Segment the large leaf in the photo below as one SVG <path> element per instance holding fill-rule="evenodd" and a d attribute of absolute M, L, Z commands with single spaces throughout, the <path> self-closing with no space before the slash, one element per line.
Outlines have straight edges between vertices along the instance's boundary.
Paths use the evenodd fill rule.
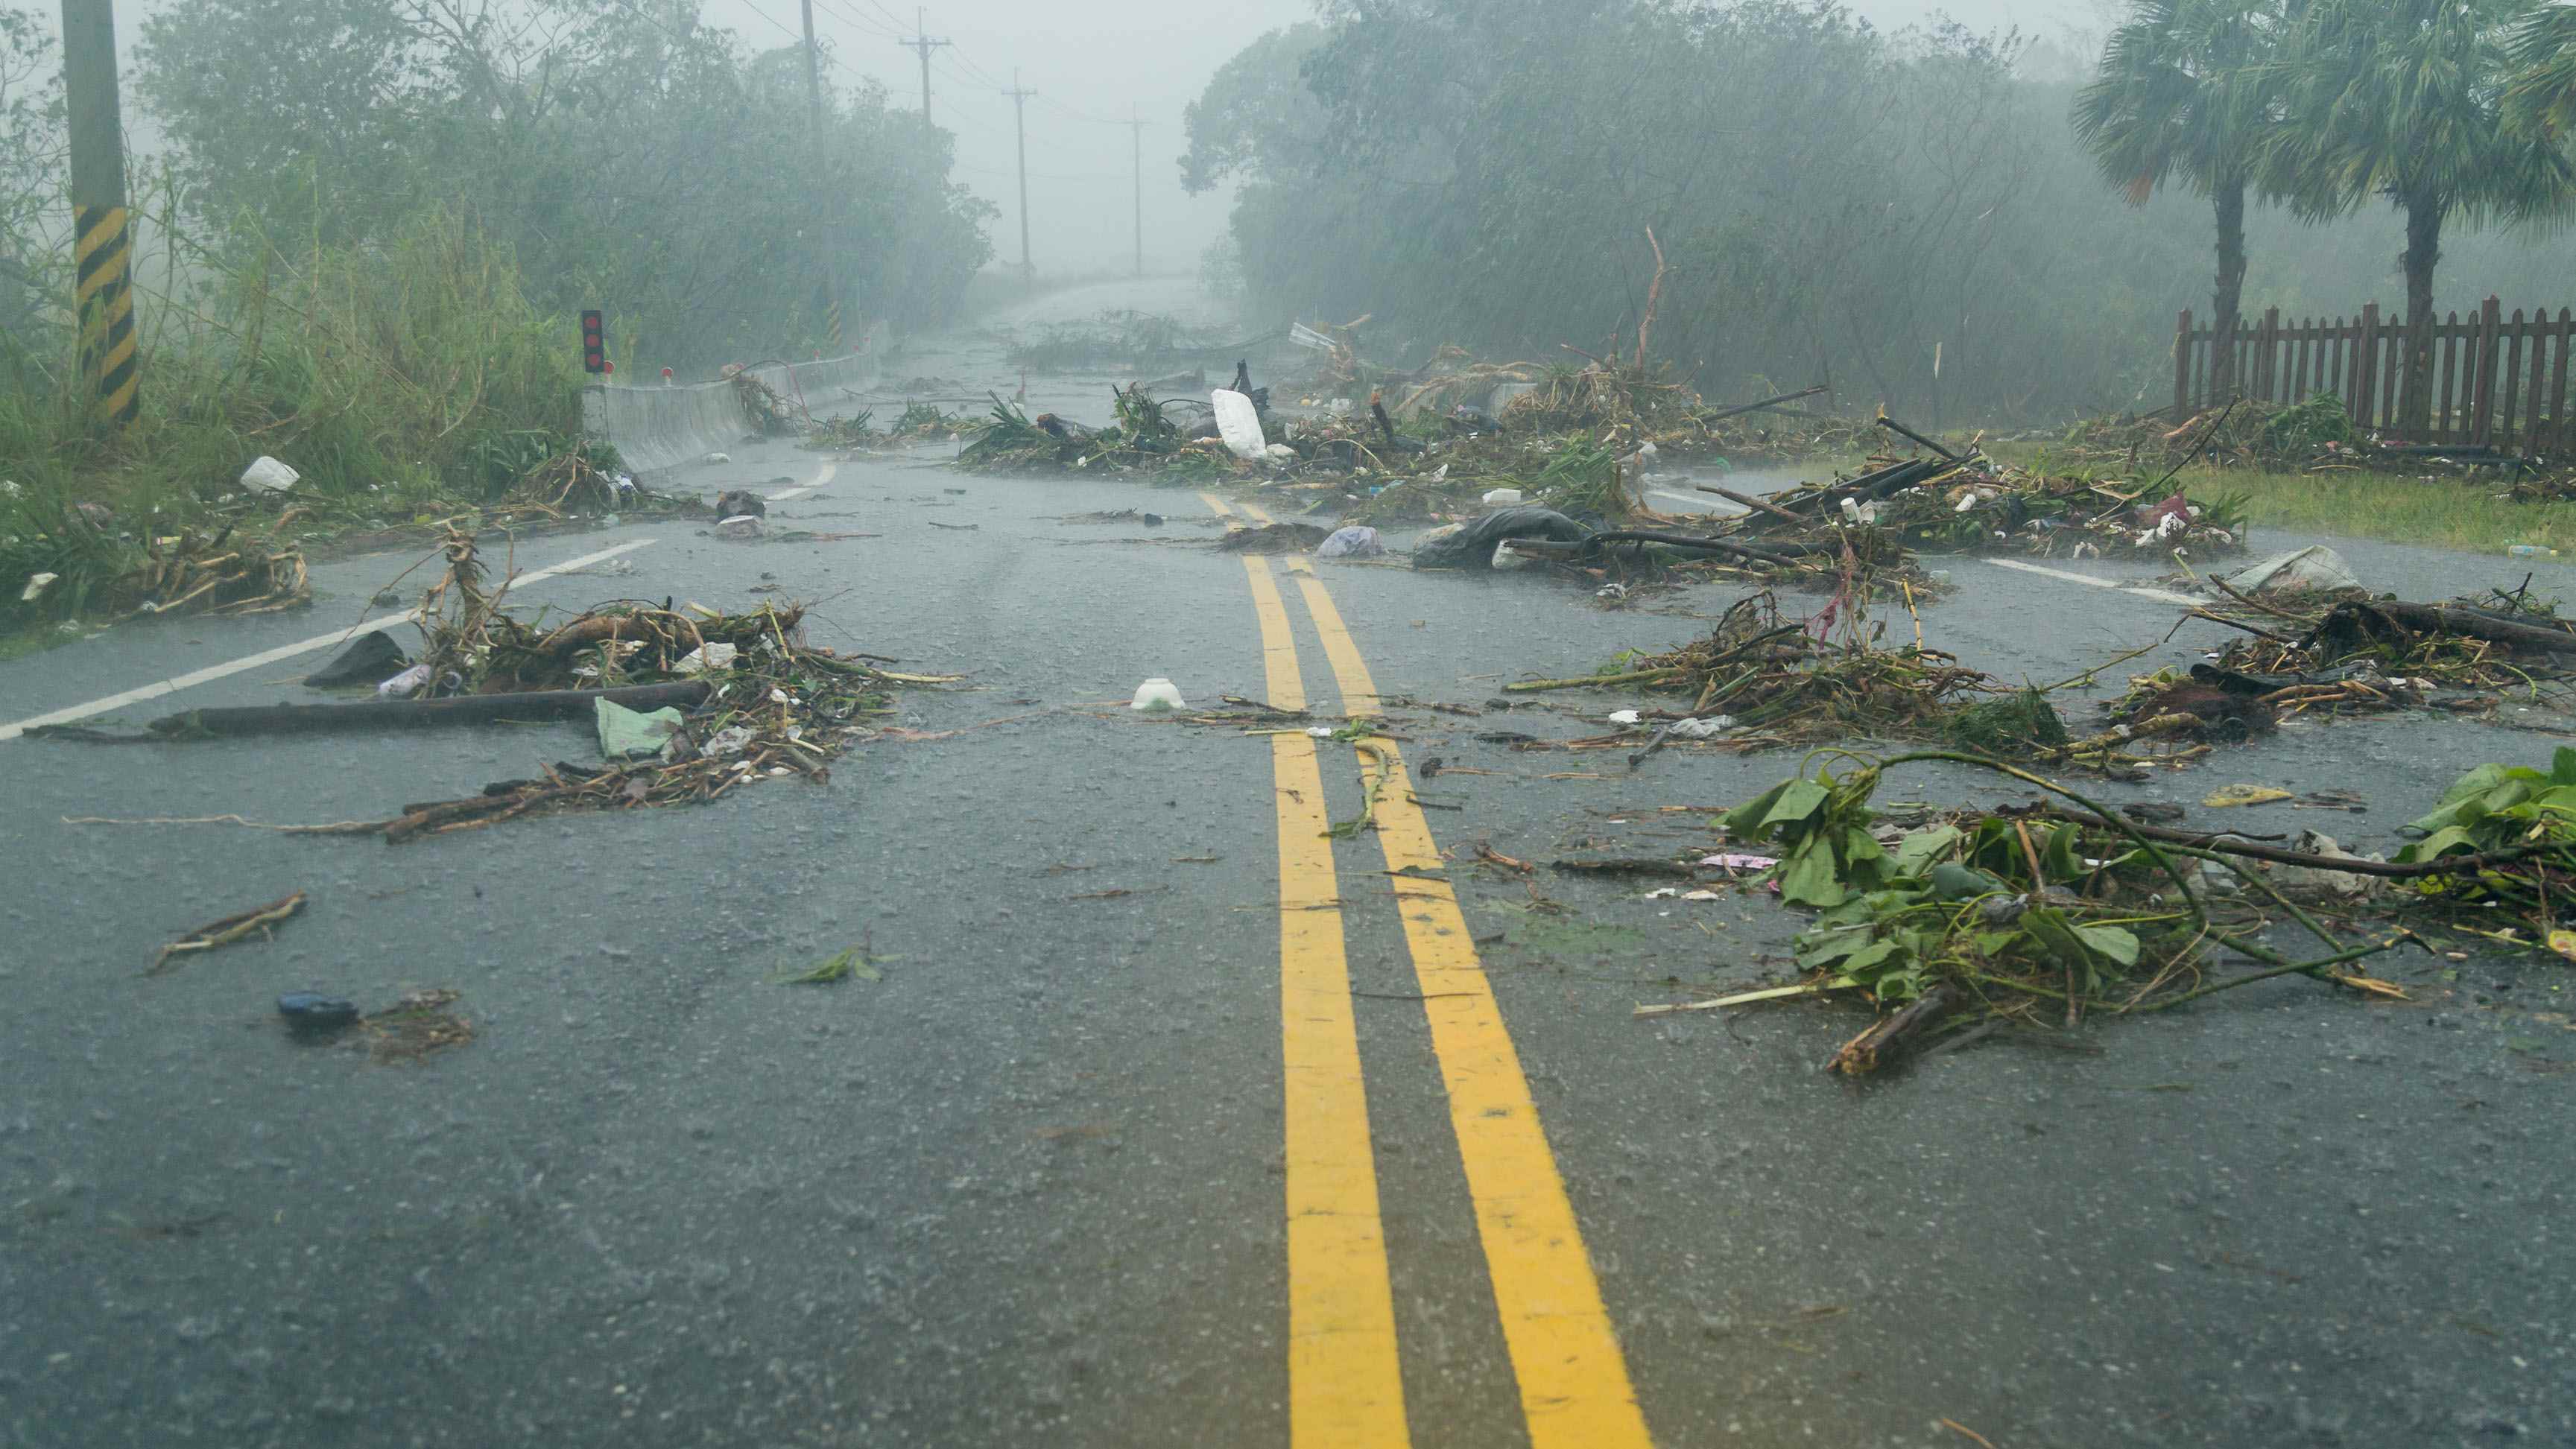
<path fill-rule="evenodd" d="M 2449 851 L 2458 849 L 2476 852 L 2478 843 L 2466 828 L 2454 825 L 2439 829 L 2423 840 L 2411 843 L 2398 852 L 2397 860 L 2402 863 L 2414 863 L 2432 860 Z"/>
<path fill-rule="evenodd" d="M 1901 877 L 1919 877 L 1956 847 L 1963 834 L 1957 827 L 1946 825 L 1909 834 L 1900 840 L 1894 853 L 1895 873 Z"/>
<path fill-rule="evenodd" d="M 1847 891 L 1837 876 L 1832 853 L 1820 837 L 1803 843 L 1781 868 L 1780 881 L 1783 901 L 1790 904 L 1830 907 L 1841 903 Z"/>
<path fill-rule="evenodd" d="M 1828 789 L 1820 783 L 1801 779 L 1789 782 L 1759 824 L 1764 828 L 1783 823 L 1791 823 L 1812 817 L 1828 798 Z"/>
<path fill-rule="evenodd" d="M 2133 933 L 2123 927 L 2088 925 L 2075 927 L 2075 934 L 2089 951 L 2124 968 L 2135 967 L 2141 950 L 2139 940 Z"/>

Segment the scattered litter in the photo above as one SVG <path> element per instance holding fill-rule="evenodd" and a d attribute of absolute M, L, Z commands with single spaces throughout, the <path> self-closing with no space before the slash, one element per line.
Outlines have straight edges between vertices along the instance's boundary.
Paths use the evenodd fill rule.
<path fill-rule="evenodd" d="M 381 681 L 376 688 L 377 696 L 386 699 L 409 699 L 428 685 L 432 677 L 432 667 L 427 661 L 414 664 L 395 675 Z"/>
<path fill-rule="evenodd" d="M 756 739 L 755 731 L 746 726 L 737 725 L 724 728 L 709 736 L 701 747 L 702 753 L 711 758 L 728 758 L 742 754 Z"/>
<path fill-rule="evenodd" d="M 596 727 L 603 757 L 612 762 L 662 754 L 685 721 L 680 709 L 666 707 L 642 713 L 603 697 L 595 701 Z"/>
<path fill-rule="evenodd" d="M 300 475 L 295 469 L 273 457 L 262 455 L 245 468 L 238 480 L 241 486 L 267 492 L 276 492 L 290 489 L 299 481 Z"/>
<path fill-rule="evenodd" d="M 1131 710 L 1149 713 L 1163 713 L 1179 711 L 1187 707 L 1170 678 L 1152 677 L 1145 680 L 1137 689 L 1131 703 Z"/>
<path fill-rule="evenodd" d="M 1768 870 L 1778 865 L 1777 858 L 1763 855 L 1740 853 L 1720 853 L 1706 856 L 1698 862 L 1701 866 L 1722 868 L 1731 872 Z"/>
<path fill-rule="evenodd" d="M 399 644 L 384 630 L 373 630 L 354 639 L 322 668 L 302 681 L 307 688 L 332 688 L 365 686 L 389 679 L 389 671 L 401 671 L 410 662 Z"/>
<path fill-rule="evenodd" d="M 720 538 L 749 540 L 761 537 L 764 531 L 763 521 L 760 517 L 749 515 L 738 515 L 719 520 L 714 526 L 713 533 Z"/>
<path fill-rule="evenodd" d="M 2225 577 L 2229 586 L 2240 593 L 2260 595 L 2300 593 L 2325 593 L 2363 589 L 2362 582 L 2334 549 L 2319 544 L 2274 555 Z"/>
<path fill-rule="evenodd" d="M 1224 552 L 1266 554 L 1297 553 L 1314 551 L 1327 540 L 1327 530 L 1319 526 L 1294 522 L 1275 522 L 1264 526 L 1238 529 L 1225 534 L 1216 546 Z"/>
<path fill-rule="evenodd" d="M 2371 893 L 2378 883 L 2373 877 L 2346 871 L 2294 864 L 2275 865 L 2272 883 L 2287 895 L 2330 899 L 2357 899 Z M 2383 856 L 2357 857 L 2343 850 L 2335 839 L 2312 830 L 2301 832 L 2294 847 L 2300 852 L 2329 859 L 2355 859 L 2386 863 Z"/>
<path fill-rule="evenodd" d="M 873 983 L 884 979 L 881 967 L 864 946 L 853 946 L 800 974 L 779 978 L 780 984 L 826 985 L 840 984 L 853 980 Z"/>
<path fill-rule="evenodd" d="M 273 939 L 273 928 L 299 912 L 307 902 L 305 892 L 298 891 L 278 901 L 225 917 L 188 931 L 177 940 L 162 948 L 145 975 L 161 975 L 171 968 L 171 959 L 182 954 L 207 951 L 238 942 L 256 933 L 262 940 Z"/>
<path fill-rule="evenodd" d="M 1366 558 L 1383 556 L 1385 550 L 1374 527 L 1355 525 L 1336 529 L 1315 548 L 1316 556 L 1320 559 L 1349 557 Z"/>
<path fill-rule="evenodd" d="M 1483 494 L 1480 501 L 1489 506 L 1519 505 L 1525 502 L 1525 495 L 1521 489 L 1504 487 L 1493 489 Z"/>
<path fill-rule="evenodd" d="M 721 451 L 712 451 L 703 456 L 701 462 L 707 465 L 720 465 L 729 464 L 732 460 L 728 453 Z"/>
<path fill-rule="evenodd" d="M 298 990 L 283 993 L 276 998 L 276 1011 L 298 1036 L 315 1037 L 331 1035 L 357 1023 L 361 1017 L 360 1009 L 353 1002 L 315 992 Z"/>
<path fill-rule="evenodd" d="M 2273 787 L 2248 784 L 2223 786 L 2204 797 L 2203 805 L 2210 808 L 2223 808 L 2258 805 L 2292 799 L 2293 792 Z"/>
<path fill-rule="evenodd" d="M 684 676 L 696 675 L 710 670 L 723 671 L 731 669 L 735 664 L 739 650 L 736 644 L 719 642 L 700 646 L 680 658 L 674 666 L 674 673 Z"/>
<path fill-rule="evenodd" d="M 1666 731 L 1675 738 L 1694 740 L 1712 739 L 1735 726 L 1731 716 L 1720 715 L 1707 718 L 1690 717 L 1671 722 Z"/>
<path fill-rule="evenodd" d="M 1501 542 L 1524 538 L 1576 543 L 1591 541 L 1593 531 L 1560 512 L 1533 504 L 1503 508 L 1447 530 L 1433 530 L 1417 539 L 1412 561 L 1416 569 L 1471 569 L 1491 567 Z"/>
<path fill-rule="evenodd" d="M 362 1018 L 359 1024 L 372 1043 L 374 1060 L 382 1062 L 419 1059 L 437 1052 L 461 1046 L 474 1039 L 471 1022 L 448 1008 L 462 996 L 454 989 L 437 988 L 407 992 L 394 1006 Z"/>
<path fill-rule="evenodd" d="M 727 490 L 719 493 L 715 503 L 715 512 L 721 520 L 740 516 L 766 517 L 766 501 L 757 494 L 748 490 Z"/>
<path fill-rule="evenodd" d="M 1251 396 L 1228 389 L 1217 389 L 1210 393 L 1211 409 L 1219 434 L 1227 448 L 1238 458 L 1254 462 L 1265 458 L 1267 446 L 1257 409 Z"/>
<path fill-rule="evenodd" d="M 48 586 L 59 579 L 60 575 L 55 572 L 38 572 L 29 576 L 20 596 L 20 602 L 32 602 L 40 598 Z"/>
<path fill-rule="evenodd" d="M 1622 709 L 1607 715 L 1607 722 L 1625 726 L 1635 726 L 1640 724 L 1642 720 L 1641 712 L 1636 709 Z"/>

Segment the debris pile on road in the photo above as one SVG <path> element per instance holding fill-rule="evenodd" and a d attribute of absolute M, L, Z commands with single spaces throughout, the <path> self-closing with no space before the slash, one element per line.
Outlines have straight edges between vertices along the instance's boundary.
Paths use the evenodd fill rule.
<path fill-rule="evenodd" d="M 229 525 L 209 538 L 190 530 L 146 544 L 142 561 L 107 585 L 102 603 L 118 618 L 148 615 L 252 615 L 305 607 L 312 602 L 312 591 L 301 549 L 269 538 L 238 538 Z"/>
<path fill-rule="evenodd" d="M 1883 649 L 1846 595 L 1807 621 L 1786 620 L 1768 591 L 1737 601 L 1708 636 L 1669 654 L 1622 656 L 1591 677 L 1521 681 L 1504 686 L 1507 694 L 1580 687 L 1629 687 L 1688 700 L 1655 718 L 1718 721 L 1715 734 L 1687 733 L 1737 750 L 1853 738 L 1938 738 L 1971 699 L 2006 690 L 1987 675 L 1960 665 L 1954 656 L 1916 644 Z M 1837 619 L 1849 620 L 1839 640 L 1832 637 Z"/>
<path fill-rule="evenodd" d="M 2229 604 L 2201 615 L 2244 632 L 2203 662 L 2135 678 L 2127 695 L 2113 706 L 2113 719 L 2130 724 L 2160 716 L 2198 717 L 2174 728 L 2201 738 L 2235 742 L 2271 730 L 2281 718 L 2307 714 L 2348 715 L 2430 708 L 2465 714 L 2492 711 L 2508 697 L 2566 700 L 2576 676 L 2576 624 L 2520 593 L 2491 592 L 2479 598 L 2431 604 L 2362 596 L 2359 590 L 2252 595 L 2220 582 Z"/>
<path fill-rule="evenodd" d="M 1866 764 L 1848 774 L 1791 778 L 1721 817 L 1729 836 L 1777 859 L 1766 874 L 1786 904 L 1820 912 L 1796 943 L 1804 985 L 1638 1010 L 1644 1016 L 1849 990 L 1861 992 L 1879 1007 L 1881 1018 L 1837 1048 L 1827 1065 L 1843 1074 L 1865 1074 L 1939 1035 L 1957 1046 L 1997 1031 L 2078 1025 L 2085 1017 L 2151 1013 L 2269 978 L 2300 974 L 2372 998 L 2403 999 L 2400 987 L 2346 968 L 2416 938 L 2400 930 L 2356 943 L 2337 936 L 2288 897 L 2266 862 L 2333 876 L 2440 876 L 2331 851 L 2293 852 L 2135 824 L 2064 788 L 1979 756 L 1927 750 Z M 2056 802 L 1958 816 L 1907 830 L 1884 822 L 1870 804 L 1886 769 L 1925 760 L 1986 768 L 2046 790 Z M 2321 941 L 2322 955 L 2297 961 L 2266 943 L 2267 908 L 2276 908 Z M 2204 980 L 2204 952 L 2222 946 L 2262 966 L 2215 980 Z"/>
<path fill-rule="evenodd" d="M 557 622 L 530 622 L 504 610 L 507 583 L 488 588 L 472 537 L 457 531 L 445 546 L 447 569 L 423 600 L 420 661 L 379 686 L 380 698 L 359 704 L 196 709 L 154 720 L 148 737 L 179 739 L 569 718 L 597 724 L 605 764 L 548 764 L 536 778 L 501 781 L 468 798 L 405 805 L 397 818 L 315 828 L 315 833 L 378 834 L 395 843 L 541 813 L 666 805 L 711 800 L 758 780 L 795 774 L 821 783 L 838 754 L 877 733 L 867 720 L 890 713 L 896 686 L 953 683 L 954 677 L 898 673 L 865 656 L 843 655 L 804 639 L 802 606 L 790 604 L 730 615 L 700 605 L 624 600 Z M 80 726 L 43 730 L 48 736 L 113 742 L 127 738 Z"/>
<path fill-rule="evenodd" d="M 1220 551 L 1236 553 L 1273 554 L 1314 552 L 1329 537 L 1330 531 L 1315 525 L 1291 522 L 1277 522 L 1264 526 L 1235 529 L 1222 536 L 1216 545 Z"/>
<path fill-rule="evenodd" d="M 728 364 L 725 372 L 732 384 L 746 421 L 756 434 L 778 435 L 796 432 L 812 423 L 810 413 L 802 401 L 783 396 L 763 381 L 751 369 Z"/>
<path fill-rule="evenodd" d="M 1925 553 L 2017 552 L 2074 557 L 2165 557 L 2178 551 L 2197 557 L 2242 552 L 2247 534 L 2242 500 L 2232 496 L 2197 500 L 2169 488 L 2169 478 L 2117 485 L 2084 475 L 2047 474 L 1996 463 L 1975 449 L 1958 453 L 1883 417 L 1879 424 L 1929 447 L 1929 456 L 1873 456 L 1861 474 L 1758 498 L 1715 487 L 1704 488 L 1748 509 L 1727 531 L 1749 541 L 1818 541 L 1855 528 L 1880 528 Z"/>

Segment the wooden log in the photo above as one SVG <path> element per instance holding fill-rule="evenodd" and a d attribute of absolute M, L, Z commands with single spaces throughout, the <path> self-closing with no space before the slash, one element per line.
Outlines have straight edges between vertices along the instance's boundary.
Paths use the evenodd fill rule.
<path fill-rule="evenodd" d="M 514 720 L 589 718 L 601 699 L 643 712 L 667 706 L 692 707 L 704 700 L 710 687 L 704 680 L 592 690 L 568 690 L 307 706 L 283 705 L 195 709 L 153 720 L 148 727 L 156 734 L 178 737 L 319 733 L 347 729 L 387 729 Z"/>

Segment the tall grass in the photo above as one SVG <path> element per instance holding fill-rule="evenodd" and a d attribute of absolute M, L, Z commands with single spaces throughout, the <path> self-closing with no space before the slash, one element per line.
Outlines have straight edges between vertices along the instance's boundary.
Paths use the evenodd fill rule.
<path fill-rule="evenodd" d="M 54 329 L 55 362 L 19 372 L 35 386 L 0 387 L 0 478 L 16 486 L 0 490 L 0 616 L 75 613 L 101 572 L 121 567 L 140 540 L 214 513 L 243 514 L 238 475 L 259 455 L 277 456 L 302 474 L 294 499 L 307 527 L 339 521 L 392 520 L 480 503 L 516 476 L 496 477 L 492 459 L 525 455 L 530 437 L 568 440 L 578 432 L 580 378 L 571 319 L 549 316 L 531 302 L 512 257 L 468 220 L 424 214 L 381 243 L 289 255 L 253 231 L 226 238 L 221 248 L 190 248 L 205 264 L 189 296 L 147 296 L 141 305 L 161 322 L 142 360 L 139 421 L 113 437 L 93 430 L 79 408 L 68 325 Z M 25 578 L 38 571 L 65 577 L 30 607 L 18 602 Z"/>

